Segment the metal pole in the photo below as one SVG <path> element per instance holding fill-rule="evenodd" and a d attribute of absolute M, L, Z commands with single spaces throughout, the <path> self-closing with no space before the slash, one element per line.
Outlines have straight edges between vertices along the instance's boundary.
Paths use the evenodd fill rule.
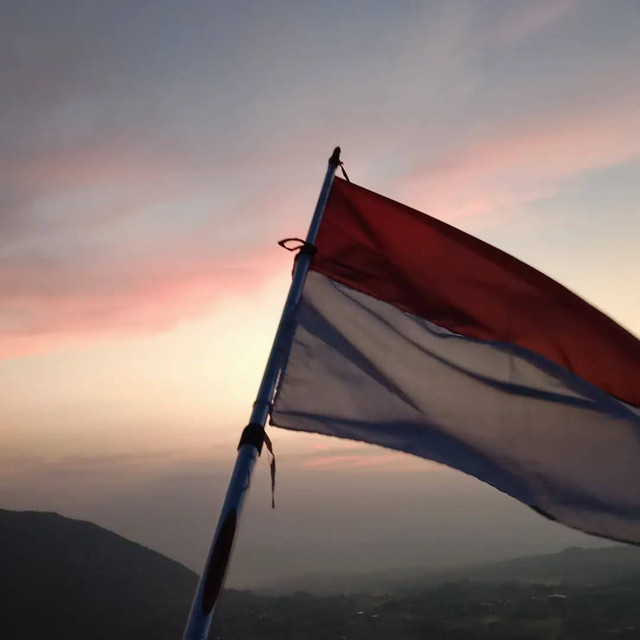
<path fill-rule="evenodd" d="M 243 431 L 238 448 L 238 454 L 206 563 L 196 591 L 184 634 L 183 640 L 206 640 L 208 635 L 218 598 L 221 593 L 233 546 L 238 522 L 249 485 L 253 468 L 264 443 L 264 428 L 270 409 L 279 374 L 291 340 L 293 317 L 300 298 L 312 258 L 311 252 L 300 251 L 296 259 L 291 286 L 282 313 L 248 425 Z M 307 245 L 312 245 L 315 241 L 337 168 L 340 162 L 340 148 L 336 147 L 329 161 L 327 170 L 306 238 Z"/>

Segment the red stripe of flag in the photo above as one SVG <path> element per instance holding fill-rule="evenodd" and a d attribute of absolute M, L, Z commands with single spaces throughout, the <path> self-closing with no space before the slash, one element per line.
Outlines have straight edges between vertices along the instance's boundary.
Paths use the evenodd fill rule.
<path fill-rule="evenodd" d="M 504 252 L 440 221 L 385 197 L 343 180 L 335 179 L 316 243 L 317 253 L 311 268 L 348 286 L 465 336 L 511 343 L 528 349 L 555 362 L 622 401 L 640 407 L 640 341 L 608 317 L 552 279 Z"/>

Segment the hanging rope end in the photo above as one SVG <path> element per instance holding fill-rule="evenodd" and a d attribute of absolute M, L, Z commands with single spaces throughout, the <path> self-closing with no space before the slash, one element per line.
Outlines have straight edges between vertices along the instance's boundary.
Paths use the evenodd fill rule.
<path fill-rule="evenodd" d="M 270 468 L 271 482 L 271 503 L 272 509 L 275 509 L 275 492 L 276 470 L 276 461 L 272 443 L 269 437 L 265 431 L 264 433 L 264 443 L 268 451 L 270 458 L 269 464 Z"/>

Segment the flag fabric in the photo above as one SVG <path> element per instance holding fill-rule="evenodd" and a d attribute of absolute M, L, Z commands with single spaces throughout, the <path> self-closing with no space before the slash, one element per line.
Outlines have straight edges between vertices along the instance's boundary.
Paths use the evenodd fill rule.
<path fill-rule="evenodd" d="M 291 346 L 273 406 L 270 424 L 290 429 L 313 432 L 376 444 L 427 458 L 470 474 L 558 521 L 593 534 L 630 542 L 640 542 L 640 341 L 601 312 L 553 280 L 515 258 L 447 224 L 363 188 L 335 178 L 316 242 L 316 251 L 296 313 Z"/>

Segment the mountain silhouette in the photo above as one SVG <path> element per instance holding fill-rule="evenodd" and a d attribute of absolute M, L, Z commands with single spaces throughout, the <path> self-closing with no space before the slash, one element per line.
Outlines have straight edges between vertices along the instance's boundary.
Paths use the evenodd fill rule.
<path fill-rule="evenodd" d="M 177 562 L 91 523 L 66 518 L 54 513 L 0 511 L 0 637 L 9 639 L 122 640 L 149 638 L 159 640 L 180 638 L 182 633 L 197 580 L 196 574 Z"/>

